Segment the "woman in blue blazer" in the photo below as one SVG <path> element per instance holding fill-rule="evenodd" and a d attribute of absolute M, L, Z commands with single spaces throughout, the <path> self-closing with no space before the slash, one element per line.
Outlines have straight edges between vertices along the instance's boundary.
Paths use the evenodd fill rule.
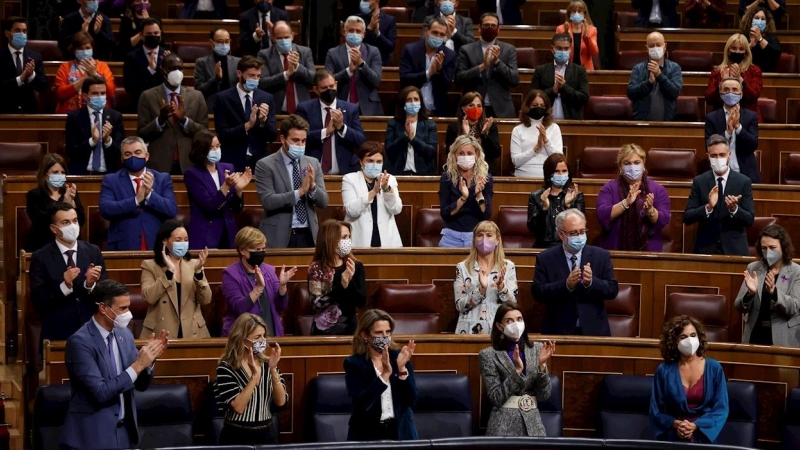
<path fill-rule="evenodd" d="M 234 239 L 237 232 L 237 227 L 232 213 L 241 211 L 243 207 L 243 190 L 253 177 L 249 168 L 243 173 L 235 173 L 233 164 L 219 162 L 221 157 L 221 147 L 216 134 L 207 130 L 202 130 L 195 135 L 189 157 L 194 166 L 187 169 L 184 174 L 184 181 L 190 202 L 190 218 L 188 230 L 191 249 L 215 248 L 222 249 L 234 248 Z"/>
<path fill-rule="evenodd" d="M 391 316 L 379 309 L 371 309 L 362 313 L 353 340 L 353 354 L 344 360 L 344 367 L 346 378 L 346 387 L 353 404 L 353 410 L 349 422 L 348 441 L 393 440 L 413 440 L 419 438 L 414 422 L 412 408 L 416 403 L 418 396 L 413 369 L 410 360 L 415 348 L 413 339 L 400 350 L 393 349 L 392 338 L 395 323 Z"/>
<path fill-rule="evenodd" d="M 408 86 L 399 91 L 395 117 L 387 123 L 387 130 L 385 138 L 385 148 L 388 159 L 387 169 L 394 175 L 435 175 L 436 156 L 438 144 L 436 124 L 433 120 L 429 119 L 422 92 L 416 86 Z"/>

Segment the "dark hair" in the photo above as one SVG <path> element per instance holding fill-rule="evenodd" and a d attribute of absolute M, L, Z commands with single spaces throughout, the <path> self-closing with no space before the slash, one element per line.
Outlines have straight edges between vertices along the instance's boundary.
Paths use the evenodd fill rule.
<path fill-rule="evenodd" d="M 707 139 L 706 144 L 706 152 L 712 146 L 720 144 L 724 144 L 730 148 L 728 139 L 723 136 L 719 134 L 713 134 Z"/>
<path fill-rule="evenodd" d="M 418 113 L 418 120 L 428 120 L 428 112 L 425 106 L 423 93 L 420 89 L 413 85 L 409 85 L 401 89 L 397 97 L 395 115 L 394 119 L 398 122 L 405 123 L 406 115 L 404 108 L 408 95 L 412 92 L 416 92 L 419 96 L 420 100 L 420 110 Z"/>
<path fill-rule="evenodd" d="M 458 105 L 457 115 L 458 119 L 457 123 L 459 124 L 458 129 L 459 135 L 462 131 L 461 122 L 464 119 L 465 115 L 463 108 L 470 104 L 475 98 L 479 98 L 482 107 L 484 107 L 484 98 L 478 91 L 471 91 L 463 94 Z M 481 116 L 478 120 L 475 125 L 476 130 L 475 134 L 477 137 L 486 119 L 485 109 Z"/>
<path fill-rule="evenodd" d="M 55 224 L 55 217 L 58 212 L 64 212 L 76 209 L 71 204 L 64 202 L 58 201 L 51 205 L 48 209 L 48 215 L 50 219 L 50 224 Z"/>
<path fill-rule="evenodd" d="M 163 58 L 163 60 L 161 64 L 161 70 L 165 72 L 166 72 L 166 66 L 173 61 L 177 60 L 182 66 L 183 62 L 183 61 L 181 57 L 176 53 L 170 53 L 170 54 Z"/>
<path fill-rule="evenodd" d="M 102 75 L 97 74 L 93 76 L 89 75 L 84 76 L 84 81 L 82 85 L 81 91 L 85 94 L 89 94 L 89 88 L 94 85 L 102 85 L 106 86 L 106 81 Z"/>
<path fill-rule="evenodd" d="M 68 173 L 65 159 L 60 155 L 56 153 L 46 153 L 37 172 L 37 182 L 38 186 L 43 192 L 49 192 L 47 180 L 47 175 L 50 168 L 57 164 L 61 165 L 66 175 Z M 62 186 L 59 191 L 62 195 L 66 191 L 66 187 Z"/>
<path fill-rule="evenodd" d="M 551 111 L 551 104 L 547 95 L 544 91 L 537 89 L 533 89 L 526 94 L 523 101 L 520 109 L 519 120 L 527 127 L 531 127 L 531 120 L 527 113 L 531 110 L 529 105 L 537 98 L 542 98 L 544 102 L 546 111 L 544 118 L 543 116 L 542 124 L 545 128 L 549 127 L 554 121 Z"/>
<path fill-rule="evenodd" d="M 74 54 L 78 47 L 81 47 L 87 44 L 92 44 L 92 48 L 93 46 L 94 40 L 90 34 L 84 31 L 80 31 L 75 33 L 72 38 L 68 47 L 68 52 L 74 56 Z"/>
<path fill-rule="evenodd" d="M 669 363 L 678 360 L 680 353 L 678 349 L 679 336 L 687 325 L 693 325 L 696 330 L 700 344 L 696 353 L 698 357 L 702 357 L 707 347 L 707 341 L 705 328 L 699 320 L 693 317 L 686 315 L 679 315 L 665 322 L 660 338 L 659 346 L 662 357 L 665 362 Z"/>
<path fill-rule="evenodd" d="M 567 166 L 569 171 L 567 159 L 562 153 L 553 153 L 543 162 L 543 172 L 544 182 L 543 187 L 546 189 L 552 187 L 552 178 L 559 163 L 564 162 Z M 571 172 L 568 181 L 562 188 L 566 189 L 572 186 L 573 182 Z"/>
<path fill-rule="evenodd" d="M 778 225 L 769 225 L 761 232 L 756 243 L 756 251 L 758 257 L 764 264 L 767 268 L 766 258 L 762 251 L 761 244 L 761 239 L 766 236 L 778 240 L 781 246 L 782 262 L 785 266 L 791 264 L 794 250 L 792 240 L 784 228 Z"/>
<path fill-rule="evenodd" d="M 569 33 L 555 33 L 550 43 L 554 46 L 557 41 L 567 40 L 571 45 L 572 43 L 572 39 Z"/>
<path fill-rule="evenodd" d="M 329 77 L 333 77 L 335 80 L 335 78 L 332 73 L 325 69 L 318 69 L 314 74 L 313 81 L 313 85 L 315 86 L 319 86 L 320 81 L 327 79 Z"/>
<path fill-rule="evenodd" d="M 766 28 L 762 35 L 773 34 L 776 32 L 776 25 L 774 17 L 769 8 L 761 6 L 758 6 L 747 11 L 745 15 L 741 18 L 740 25 L 740 30 L 742 34 L 749 36 L 749 33 L 752 26 L 752 21 L 755 15 L 760 11 L 765 13 Z"/>
<path fill-rule="evenodd" d="M 302 130 L 308 132 L 310 127 L 307 121 L 301 116 L 294 114 L 287 117 L 281 121 L 280 131 L 280 135 L 287 139 L 290 130 L 295 129 Z"/>
<path fill-rule="evenodd" d="M 205 168 L 207 161 L 207 157 L 211 147 L 213 140 L 217 135 L 216 133 L 207 129 L 203 129 L 198 132 L 195 135 L 192 142 L 192 147 L 189 156 L 190 161 L 196 166 L 200 168 Z"/>
<path fill-rule="evenodd" d="M 151 25 L 157 25 L 159 28 L 159 32 L 160 30 L 163 34 L 163 28 L 162 23 L 160 19 L 155 17 L 149 17 L 147 18 L 142 20 L 140 27 L 140 29 L 142 33 L 144 32 L 144 28 Z"/>
<path fill-rule="evenodd" d="M 346 227 L 352 234 L 352 224 L 334 219 L 326 219 L 319 227 L 316 243 L 313 261 L 319 261 L 319 263 L 332 268 L 334 267 L 337 248 L 341 237 L 341 227 Z M 351 249 L 351 253 L 341 259 L 344 260 L 351 259 L 355 262 L 358 261 L 353 254 Z"/>
<path fill-rule="evenodd" d="M 217 32 L 221 30 L 228 32 L 226 31 L 228 30 L 223 27 L 216 27 L 212 29 L 210 33 L 210 39 L 213 40 L 216 33 Z M 230 33 L 229 34 L 230 36 Z"/>
<path fill-rule="evenodd" d="M 96 312 L 99 308 L 99 304 L 104 304 L 108 307 L 111 307 L 115 298 L 121 296 L 129 295 L 129 291 L 127 287 L 118 281 L 110 279 L 106 279 L 96 283 L 96 284 L 89 296 L 93 304 Z"/>
<path fill-rule="evenodd" d="M 245 55 L 247 56 L 242 57 L 237 66 L 237 70 L 243 72 L 251 68 L 260 69 L 263 67 L 263 63 L 259 59 L 254 56 L 250 55 Z"/>
<path fill-rule="evenodd" d="M 163 241 L 169 239 L 173 231 L 179 228 L 186 228 L 182 221 L 175 219 L 167 219 L 161 226 L 156 236 L 156 241 L 154 242 L 153 249 L 155 262 L 161 267 L 165 266 L 163 254 L 165 246 Z M 188 261 L 192 258 L 189 251 L 182 258 Z"/>
<path fill-rule="evenodd" d="M 523 320 L 525 319 L 524 312 L 513 302 L 503 302 L 498 308 L 492 323 L 490 332 L 492 344 L 492 347 L 496 350 L 508 350 L 507 346 L 508 342 L 503 332 L 498 329 L 497 324 L 501 323 L 506 314 L 511 311 L 518 311 L 522 314 Z M 527 327 L 521 336 L 520 340 L 524 342 L 527 347 L 533 347 L 533 344 L 528 335 Z"/>
<path fill-rule="evenodd" d="M 3 21 L 3 31 L 10 31 L 15 23 L 23 23 L 27 25 L 28 22 L 26 18 L 19 16 L 11 16 Z"/>
<path fill-rule="evenodd" d="M 387 156 L 385 150 L 384 144 L 379 142 L 373 141 L 367 141 L 360 146 L 356 152 L 357 157 L 362 160 L 366 157 L 371 156 L 375 154 L 381 154 L 384 158 L 384 163 L 386 166 L 387 162 L 386 160 Z"/>
<path fill-rule="evenodd" d="M 483 20 L 488 17 L 492 17 L 496 19 L 499 25 L 499 21 L 500 23 L 499 17 L 496 13 L 492 12 L 486 12 L 481 15 L 479 21 L 479 25 L 483 25 Z"/>
<path fill-rule="evenodd" d="M 443 26 L 448 27 L 448 23 L 447 22 L 443 17 L 439 16 L 432 16 L 427 20 L 425 21 L 424 26 L 425 29 L 430 30 L 431 27 L 433 23 L 436 23 Z"/>

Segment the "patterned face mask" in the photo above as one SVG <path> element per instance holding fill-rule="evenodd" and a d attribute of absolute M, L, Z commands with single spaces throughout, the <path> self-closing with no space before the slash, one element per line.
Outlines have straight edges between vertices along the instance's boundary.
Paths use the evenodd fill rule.
<path fill-rule="evenodd" d="M 390 346 L 392 340 L 391 336 L 372 336 L 372 342 L 370 342 L 370 346 L 377 352 L 382 353 L 385 347 Z"/>

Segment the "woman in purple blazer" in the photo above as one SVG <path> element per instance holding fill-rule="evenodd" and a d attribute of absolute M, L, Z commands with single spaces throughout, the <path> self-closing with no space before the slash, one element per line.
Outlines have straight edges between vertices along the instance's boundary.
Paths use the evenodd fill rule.
<path fill-rule="evenodd" d="M 636 144 L 626 144 L 621 147 L 616 160 L 620 170 L 619 177 L 610 181 L 604 185 L 597 197 L 597 214 L 602 230 L 598 246 L 608 250 L 663 252 L 661 231 L 670 221 L 670 201 L 664 186 L 648 179 L 645 167 L 646 153 Z"/>
<path fill-rule="evenodd" d="M 286 270 L 285 265 L 277 277 L 275 267 L 264 263 L 267 241 L 263 233 L 255 227 L 245 227 L 235 235 L 234 245 L 240 257 L 239 261 L 224 269 L 222 276 L 222 290 L 228 306 L 226 316 L 223 322 L 222 336 L 227 338 L 233 324 L 241 314 L 250 313 L 261 317 L 268 326 L 267 334 L 271 336 L 284 336 L 284 331 L 279 312 L 284 310 L 288 304 L 287 285 L 297 271 L 296 267 Z"/>
<path fill-rule="evenodd" d="M 219 162 L 221 155 L 220 143 L 215 133 L 203 129 L 195 135 L 189 157 L 194 166 L 187 169 L 184 174 L 184 181 L 188 194 L 190 206 L 190 218 L 188 230 L 191 249 L 215 248 L 222 249 L 232 249 L 237 228 L 232 212 L 241 212 L 243 206 L 243 191 L 253 177 L 249 168 L 243 173 L 235 173 L 233 165 Z"/>

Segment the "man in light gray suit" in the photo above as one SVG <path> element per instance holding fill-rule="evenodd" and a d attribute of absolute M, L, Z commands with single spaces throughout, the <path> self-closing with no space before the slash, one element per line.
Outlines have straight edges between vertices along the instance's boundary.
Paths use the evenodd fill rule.
<path fill-rule="evenodd" d="M 290 115 L 281 122 L 280 134 L 281 150 L 257 161 L 255 173 L 257 192 L 265 212 L 259 228 L 267 238 L 267 245 L 271 248 L 303 248 L 314 247 L 318 231 L 317 208 L 324 208 L 329 204 L 319 160 L 304 155 L 309 125 L 303 118 L 297 115 Z"/>
<path fill-rule="evenodd" d="M 223 28 L 215 28 L 210 34 L 211 54 L 196 60 L 194 75 L 195 89 L 201 92 L 209 104 L 208 108 L 212 109 L 210 98 L 217 93 L 238 84 L 237 67 L 240 58 L 230 55 L 231 38 L 229 32 Z"/>
<path fill-rule="evenodd" d="M 259 88 L 272 94 L 279 113 L 286 114 L 294 114 L 299 103 L 310 99 L 309 90 L 314 84 L 315 66 L 310 48 L 294 44 L 293 40 L 295 36 L 288 22 L 279 21 L 274 24 L 271 36 L 274 45 L 269 48 L 259 51 L 257 58 L 264 63 Z"/>
<path fill-rule="evenodd" d="M 338 99 L 359 105 L 361 116 L 383 116 L 384 112 L 377 89 L 381 81 L 382 73 L 382 62 L 380 52 L 377 48 L 363 43 L 366 27 L 365 21 L 361 17 L 351 16 L 344 22 L 343 33 L 347 42 L 329 50 L 326 56 L 325 68 L 332 73 L 339 87 Z"/>
<path fill-rule="evenodd" d="M 484 13 L 481 17 L 481 39 L 476 42 L 462 46 L 459 52 L 455 80 L 456 84 L 462 87 L 464 92 L 476 91 L 483 95 L 484 101 L 484 111 L 488 117 L 508 118 L 517 117 L 509 89 L 519 84 L 519 78 L 516 53 L 516 47 L 496 39 L 499 32 L 499 19 L 495 13 Z"/>

